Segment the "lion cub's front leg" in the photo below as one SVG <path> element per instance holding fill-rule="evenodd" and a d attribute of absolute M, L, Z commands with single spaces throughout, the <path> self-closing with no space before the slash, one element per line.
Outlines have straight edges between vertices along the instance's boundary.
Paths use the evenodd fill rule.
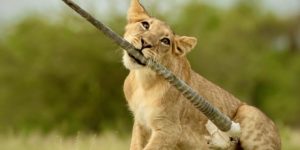
<path fill-rule="evenodd" d="M 133 127 L 131 143 L 130 148 L 130 150 L 143 150 L 143 149 L 147 143 L 146 143 L 149 138 L 150 134 L 139 124 L 136 122 L 135 122 Z"/>
<path fill-rule="evenodd" d="M 165 121 L 156 121 L 156 122 L 153 129 L 152 127 L 152 131 L 151 136 L 144 150 L 175 150 L 177 149 L 177 145 L 181 134 L 181 128 L 178 124 L 172 123 L 174 122 L 163 120 Z"/>
<path fill-rule="evenodd" d="M 161 126 L 161 128 L 155 128 L 147 130 L 146 128 L 139 124 L 140 123 L 135 122 L 134 124 L 131 142 L 130 150 L 176 150 L 176 146 L 178 142 L 180 136 L 181 130 L 179 126 L 172 125 L 165 122 L 161 123 L 154 123 L 158 125 L 157 127 Z"/>

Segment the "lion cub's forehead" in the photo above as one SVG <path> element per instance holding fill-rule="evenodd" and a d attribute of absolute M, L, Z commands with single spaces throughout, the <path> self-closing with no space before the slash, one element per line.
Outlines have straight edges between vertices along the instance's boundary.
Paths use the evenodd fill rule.
<path fill-rule="evenodd" d="M 150 20 L 150 24 L 151 22 L 153 29 L 151 29 L 159 32 L 162 34 L 169 36 L 174 36 L 174 34 L 172 30 L 168 24 L 162 21 L 155 18 L 151 18 Z"/>

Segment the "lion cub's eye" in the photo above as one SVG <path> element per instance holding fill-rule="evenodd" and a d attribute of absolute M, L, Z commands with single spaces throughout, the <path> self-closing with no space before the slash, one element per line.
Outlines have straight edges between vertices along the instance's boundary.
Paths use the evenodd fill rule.
<path fill-rule="evenodd" d="M 162 38 L 164 39 L 161 39 L 161 42 L 166 45 L 170 45 L 171 41 L 170 43 L 170 39 L 166 38 Z"/>
<path fill-rule="evenodd" d="M 148 30 L 150 28 L 150 24 L 148 22 L 144 21 L 142 22 L 141 23 L 144 29 Z"/>

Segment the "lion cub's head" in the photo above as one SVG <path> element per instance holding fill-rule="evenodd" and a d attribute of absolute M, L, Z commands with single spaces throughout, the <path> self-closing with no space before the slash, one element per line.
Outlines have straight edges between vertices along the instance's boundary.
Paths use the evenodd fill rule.
<path fill-rule="evenodd" d="M 138 49 L 140 50 L 143 55 L 147 58 L 151 58 L 167 66 L 171 64 L 176 62 L 174 61 L 186 56 L 184 55 L 196 46 L 197 39 L 193 37 L 175 35 L 171 28 L 166 23 L 155 18 L 150 16 L 139 2 L 139 0 L 132 0 L 131 5 L 129 9 L 127 18 L 128 22 L 124 36 L 125 39 L 131 43 Z M 130 57 L 127 52 L 124 52 L 123 61 L 126 68 L 131 69 L 138 69 L 144 67 L 138 64 L 135 60 Z"/>

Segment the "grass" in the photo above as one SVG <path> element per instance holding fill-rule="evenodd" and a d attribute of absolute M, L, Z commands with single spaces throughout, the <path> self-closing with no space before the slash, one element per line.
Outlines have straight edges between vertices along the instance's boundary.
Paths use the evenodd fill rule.
<path fill-rule="evenodd" d="M 280 128 L 282 141 L 282 150 L 300 150 L 300 129 L 293 129 L 293 130 L 290 128 Z"/>
<path fill-rule="evenodd" d="M 112 132 L 107 132 L 100 135 L 92 135 L 80 134 L 80 132 L 77 136 L 71 137 L 64 137 L 59 134 L 55 133 L 50 134 L 46 136 L 38 133 L 33 133 L 29 135 L 15 134 L 4 135 L 0 135 L 0 150 L 128 150 L 129 148 L 130 139 L 129 136 L 125 137 L 120 137 L 119 135 Z M 282 144 L 282 150 L 300 150 L 300 130 L 292 130 L 289 128 L 281 128 Z"/>
<path fill-rule="evenodd" d="M 13 134 L 0 136 L 0 150 L 128 150 L 129 145 L 130 141 L 128 137 L 121 137 L 116 134 L 111 133 L 106 133 L 99 135 L 87 135 L 79 134 L 74 137 L 64 137 L 58 134 L 54 133 L 50 134 L 46 136 L 38 133 L 33 133 L 29 135 L 15 135 Z"/>

